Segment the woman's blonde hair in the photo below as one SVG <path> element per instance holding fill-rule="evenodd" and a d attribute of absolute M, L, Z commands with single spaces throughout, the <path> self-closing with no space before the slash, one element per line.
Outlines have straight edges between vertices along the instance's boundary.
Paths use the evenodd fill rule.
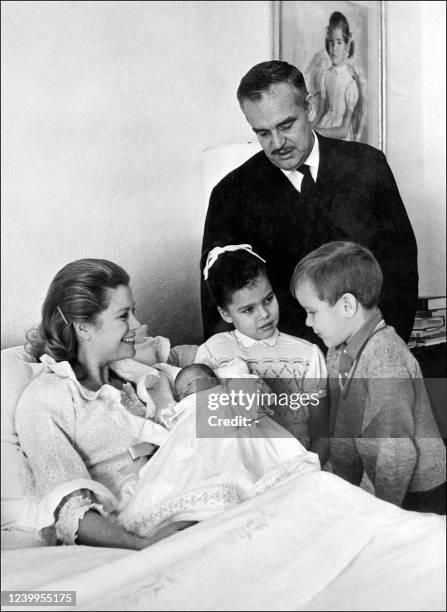
<path fill-rule="evenodd" d="M 56 275 L 51 283 L 42 307 L 42 317 L 39 328 L 27 331 L 25 348 L 36 360 L 44 354 L 48 354 L 58 362 L 65 361 L 75 364 L 77 359 L 78 343 L 73 323 L 83 321 L 94 322 L 99 313 L 108 307 L 110 300 L 110 290 L 120 285 L 128 286 L 129 282 L 129 275 L 118 265 L 104 259 L 81 259 L 65 265 Z"/>

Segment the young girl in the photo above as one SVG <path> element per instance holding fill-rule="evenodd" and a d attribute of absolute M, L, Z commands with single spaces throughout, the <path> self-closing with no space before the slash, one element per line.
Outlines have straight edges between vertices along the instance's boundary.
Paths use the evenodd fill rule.
<path fill-rule="evenodd" d="M 359 121 L 358 114 L 363 112 L 359 107 L 363 106 L 363 100 L 360 89 L 360 80 L 353 67 L 346 63 L 347 59 L 352 57 L 354 50 L 354 44 L 347 20 L 344 15 L 339 12 L 333 12 L 330 18 L 326 36 L 325 46 L 332 65 L 323 71 L 321 79 L 320 90 L 321 99 L 318 112 L 312 124 L 315 129 L 322 135 L 347 140 L 358 140 Z"/>
<path fill-rule="evenodd" d="M 327 421 L 326 392 L 327 373 L 324 356 L 317 346 L 306 341 L 278 331 L 279 312 L 278 303 L 267 275 L 265 260 L 253 251 L 249 244 L 214 247 L 209 253 L 203 273 L 209 291 L 223 320 L 234 325 L 235 330 L 216 334 L 199 347 L 195 361 L 209 365 L 213 369 L 227 365 L 235 358 L 241 358 L 246 362 L 251 373 L 256 374 L 265 380 L 277 397 L 286 395 L 290 398 L 297 393 L 312 394 L 312 400 L 305 400 L 299 408 L 292 410 L 287 405 L 270 406 L 275 412 L 274 419 L 293 434 L 306 448 L 319 453 L 323 465 L 325 459 L 326 443 L 323 439 Z"/>

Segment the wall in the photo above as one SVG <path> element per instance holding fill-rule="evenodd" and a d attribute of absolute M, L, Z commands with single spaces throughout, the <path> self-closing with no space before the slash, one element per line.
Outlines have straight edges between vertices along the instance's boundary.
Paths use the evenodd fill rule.
<path fill-rule="evenodd" d="M 163 2 L 2 2 L 2 162 L 2 347 L 21 342 L 26 329 L 38 322 L 40 306 L 52 276 L 67 262 L 82 257 L 101 257 L 116 261 L 130 273 L 140 319 L 148 324 L 154 334 L 168 335 L 173 343 L 201 341 L 198 264 L 205 211 L 202 176 L 202 150 L 219 144 L 243 141 L 250 134 L 234 98 L 240 78 L 253 64 L 270 56 L 271 40 L 270 2 Z"/>
<path fill-rule="evenodd" d="M 387 120 L 386 151 L 408 213 L 414 227 L 419 249 L 419 270 L 420 276 L 419 291 L 421 295 L 446 294 L 445 265 L 446 226 L 445 221 L 446 200 L 445 185 L 445 55 L 445 2 L 386 2 L 387 28 L 386 34 L 387 46 L 387 96 L 386 100 Z"/>
<path fill-rule="evenodd" d="M 202 149 L 253 139 L 235 101 L 235 90 L 242 74 L 255 63 L 271 57 L 271 3 L 262 1 L 164 2 L 2 2 L 2 347 L 21 342 L 26 329 L 38 321 L 40 305 L 50 280 L 62 265 L 79 257 L 105 257 L 119 262 L 131 275 L 140 319 L 148 323 L 153 333 L 169 336 L 174 343 L 201 341 L 198 262 L 205 209 L 203 194 Z M 441 2 L 387 2 L 387 154 L 419 242 L 420 293 L 445 293 L 445 4 Z"/>

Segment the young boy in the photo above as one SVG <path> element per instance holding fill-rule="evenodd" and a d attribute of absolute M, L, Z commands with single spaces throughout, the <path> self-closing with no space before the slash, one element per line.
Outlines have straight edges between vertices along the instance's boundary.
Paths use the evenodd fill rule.
<path fill-rule="evenodd" d="M 298 263 L 291 278 L 291 291 L 307 314 L 306 322 L 328 347 L 327 362 L 331 393 L 331 461 L 334 473 L 357 485 L 365 471 L 374 486 L 376 496 L 407 509 L 445 514 L 445 484 L 446 450 L 434 419 L 419 365 L 408 348 L 395 331 L 383 321 L 378 305 L 382 284 L 382 274 L 379 264 L 369 250 L 351 242 L 330 242 L 310 253 Z"/>

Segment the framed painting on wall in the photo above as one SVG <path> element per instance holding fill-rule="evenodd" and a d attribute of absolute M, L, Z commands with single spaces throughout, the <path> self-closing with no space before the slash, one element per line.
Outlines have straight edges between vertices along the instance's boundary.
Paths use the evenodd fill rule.
<path fill-rule="evenodd" d="M 300 69 L 304 76 L 308 90 L 313 99 L 312 124 L 315 130 L 327 136 L 363 142 L 384 150 L 385 128 L 384 96 L 385 92 L 384 41 L 384 2 L 376 1 L 318 0 L 310 2 L 284 0 L 273 2 L 273 20 L 274 24 L 273 49 L 274 59 L 285 60 Z"/>

